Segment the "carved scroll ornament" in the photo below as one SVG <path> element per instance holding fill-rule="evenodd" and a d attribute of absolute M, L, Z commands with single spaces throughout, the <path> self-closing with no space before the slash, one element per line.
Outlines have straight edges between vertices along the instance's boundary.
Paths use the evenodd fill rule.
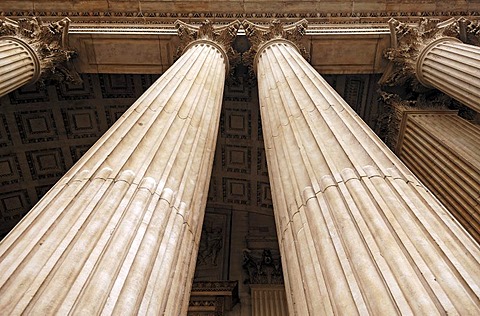
<path fill-rule="evenodd" d="M 72 50 L 68 48 L 67 42 L 70 19 L 66 18 L 56 22 L 44 23 L 38 18 L 34 17 L 32 18 L 22 18 L 17 20 L 13 20 L 8 18 L 0 19 L 0 37 L 13 37 L 23 42 L 27 45 L 34 51 L 38 58 L 40 66 L 39 75 L 42 79 L 49 78 L 60 80 L 65 80 L 77 83 L 82 82 L 79 76 L 70 64 L 66 63 L 77 54 Z"/>

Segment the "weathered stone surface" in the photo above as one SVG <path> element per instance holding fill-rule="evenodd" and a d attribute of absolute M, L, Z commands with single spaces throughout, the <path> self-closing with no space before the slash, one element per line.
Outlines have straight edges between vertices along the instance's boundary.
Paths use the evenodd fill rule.
<path fill-rule="evenodd" d="M 455 217 L 476 240 L 480 243 L 480 151 L 480 128 L 459 117 L 455 111 L 447 111 L 439 109 L 422 109 L 408 108 L 403 110 L 402 120 L 400 124 L 400 129 L 395 152 L 402 160 L 415 174 L 439 199 Z"/>
<path fill-rule="evenodd" d="M 426 47 L 442 38 L 451 38 L 456 36 L 455 21 L 452 19 L 440 24 L 436 20 L 422 19 L 418 24 L 413 26 L 409 24 L 400 22 L 392 18 L 389 21 L 391 36 L 391 43 L 392 47 L 386 50 L 384 55 L 392 64 L 392 68 L 387 71 L 381 80 L 382 83 L 390 85 L 402 85 L 413 80 L 413 85 L 420 85 L 417 81 L 417 61 Z"/>
<path fill-rule="evenodd" d="M 68 49 L 66 44 L 68 32 L 69 19 L 66 18 L 57 22 L 49 23 L 43 23 L 36 18 L 22 18 L 17 21 L 6 18 L 0 21 L 0 45 L 2 46 L 1 53 L 2 53 L 0 67 L 0 96 L 4 95 L 26 84 L 35 82 L 42 77 L 56 77 L 59 79 L 71 81 L 79 81 L 79 77 L 77 73 L 70 68 L 66 63 L 73 56 L 74 52 Z"/>
<path fill-rule="evenodd" d="M 226 70 L 226 53 L 214 42 L 203 40 L 191 45 L 171 68 L 151 86 L 30 212 L 23 220 L 0 244 L 0 309 L 7 314 L 100 314 L 185 315 L 188 308 L 189 294 L 193 278 L 214 155 Z"/>
<path fill-rule="evenodd" d="M 388 49 L 385 55 L 391 62 L 390 68 L 388 68 L 380 82 L 389 85 L 403 85 L 410 82 L 415 90 L 421 90 L 420 86 L 436 88 L 480 113 L 480 85 L 477 74 L 480 70 L 480 47 L 462 43 L 458 37 L 470 42 L 478 40 L 477 27 L 463 20 L 452 19 L 439 23 L 425 19 L 417 26 L 411 26 L 392 19 L 390 22 L 392 38 L 392 48 Z"/>
<path fill-rule="evenodd" d="M 307 62 L 290 42 L 278 40 L 265 45 L 256 58 L 262 123 L 274 206 L 290 315 L 342 314 L 430 314 L 434 313 L 477 314 L 480 310 L 478 285 L 480 281 L 478 274 L 480 253 L 479 247 L 452 218 L 440 203 L 386 147 L 360 119 L 346 103 Z"/>
<path fill-rule="evenodd" d="M 71 72 L 65 63 L 74 56 L 75 52 L 69 49 L 67 44 L 70 19 L 65 18 L 56 22 L 44 23 L 39 18 L 22 18 L 17 20 L 13 20 L 6 18 L 0 21 L 0 36 L 4 36 L 13 37 L 26 43 L 36 55 L 40 63 L 40 75 L 47 76 L 63 75 L 60 79 L 66 79 L 72 81 L 77 79 L 78 74 Z"/>
<path fill-rule="evenodd" d="M 179 20 L 174 23 L 178 30 L 178 35 L 180 38 L 181 43 L 177 51 L 178 55 L 190 45 L 195 42 L 200 42 L 204 40 L 213 42 L 220 46 L 222 51 L 226 52 L 228 58 L 226 62 L 227 64 L 227 73 L 229 66 L 229 60 L 231 59 L 238 58 L 238 53 L 234 52 L 231 46 L 233 40 L 236 36 L 240 23 L 238 20 L 232 22 L 226 25 L 220 26 L 214 26 L 214 22 L 207 20 L 200 25 L 191 25 Z"/>

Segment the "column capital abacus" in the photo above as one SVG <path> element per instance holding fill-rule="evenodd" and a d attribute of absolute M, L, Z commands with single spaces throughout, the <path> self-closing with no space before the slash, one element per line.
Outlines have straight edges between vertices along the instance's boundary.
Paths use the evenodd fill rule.
<path fill-rule="evenodd" d="M 389 21 L 391 36 L 391 47 L 386 50 L 384 54 L 385 58 L 389 60 L 390 63 L 379 82 L 381 84 L 386 84 L 392 86 L 401 85 L 405 84 L 408 80 L 412 80 L 412 85 L 415 90 L 421 90 L 420 87 L 424 86 L 418 78 L 417 73 L 417 63 L 424 52 L 431 46 L 443 41 L 450 41 L 461 42 L 457 39 L 458 33 L 457 29 L 458 21 L 453 18 L 439 23 L 437 20 L 422 19 L 417 25 L 403 23 L 392 18 Z"/>
<path fill-rule="evenodd" d="M 288 43 L 298 50 L 303 57 L 308 60 L 308 53 L 305 48 L 300 42 L 302 38 L 305 34 L 308 22 L 305 18 L 292 24 L 286 25 L 279 20 L 273 20 L 267 26 L 255 24 L 247 20 L 243 20 L 242 24 L 245 30 L 246 36 L 248 37 L 252 47 L 245 53 L 244 58 L 249 61 L 249 64 L 253 66 L 253 70 L 256 71 L 257 59 L 266 48 L 271 45 L 280 42 Z"/>
<path fill-rule="evenodd" d="M 236 36 L 238 29 L 241 25 L 240 21 L 236 20 L 228 24 L 215 27 L 213 22 L 209 20 L 206 20 L 199 25 L 188 24 L 180 20 L 176 20 L 175 25 L 178 30 L 178 34 L 181 43 L 177 50 L 177 55 L 179 56 L 192 46 L 201 43 L 206 43 L 216 48 L 223 56 L 225 60 L 226 69 L 228 74 L 231 61 L 238 59 L 238 54 L 231 47 L 232 42 Z"/>
<path fill-rule="evenodd" d="M 17 42 L 33 53 L 32 55 L 37 62 L 36 71 L 30 83 L 36 82 L 39 78 L 50 78 L 75 82 L 82 82 L 75 70 L 67 63 L 76 53 L 68 48 L 68 31 L 70 19 L 66 18 L 55 22 L 44 23 L 39 19 L 34 17 L 15 20 L 7 18 L 0 19 L 0 38 L 11 39 Z"/>

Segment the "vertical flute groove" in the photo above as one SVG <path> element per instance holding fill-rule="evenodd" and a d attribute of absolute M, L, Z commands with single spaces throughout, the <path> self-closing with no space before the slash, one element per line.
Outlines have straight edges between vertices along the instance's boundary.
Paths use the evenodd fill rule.
<path fill-rule="evenodd" d="M 480 215 L 479 208 L 480 182 L 480 155 L 477 150 L 480 146 L 480 129 L 472 124 L 449 112 L 440 112 L 406 113 L 404 117 L 406 121 L 403 133 L 400 137 L 401 141 L 398 151 L 399 156 L 437 196 L 461 223 L 477 242 L 480 242 Z M 441 130 L 448 125 L 447 134 Z"/>
<path fill-rule="evenodd" d="M 286 285 L 290 308 L 297 314 L 314 315 L 318 310 L 313 304 L 321 298 L 325 314 L 341 313 L 352 314 L 412 314 L 475 313 L 480 311 L 478 276 L 480 250 L 446 213 L 444 209 L 418 182 L 396 157 L 388 151 L 351 109 L 300 55 L 289 42 L 276 39 L 257 56 L 257 66 L 261 115 L 280 246 L 285 263 Z M 321 270 L 319 277 L 312 277 L 314 262 L 319 262 Z M 327 289 L 328 295 L 323 295 L 321 289 Z"/>
<path fill-rule="evenodd" d="M 1 49 L 0 52 L 0 96 L 6 95 L 29 82 L 40 72 L 38 58 L 28 46 L 28 44 L 20 40 L 16 40 L 6 37 L 0 38 Z"/>
<path fill-rule="evenodd" d="M 423 58 L 417 61 L 417 76 L 422 83 L 434 87 L 438 89 L 476 111 L 480 113 L 480 86 L 478 83 L 478 73 L 480 69 L 480 48 L 476 46 L 460 43 L 453 40 L 449 41 L 442 41 L 435 45 L 428 46 L 422 54 Z"/>
<path fill-rule="evenodd" d="M 0 255 L 7 260 L 0 261 L 0 268 L 8 273 L 0 275 L 0 306 L 3 313 L 19 314 L 23 313 L 42 314 L 58 313 L 109 314 L 137 313 L 142 314 L 176 314 L 185 308 L 192 279 L 198 242 L 216 141 L 225 74 L 225 54 L 215 45 L 204 42 L 191 46 L 169 70 L 137 101 L 40 202 L 17 228 L 0 244 Z M 40 273 L 32 275 L 41 265 Z"/>

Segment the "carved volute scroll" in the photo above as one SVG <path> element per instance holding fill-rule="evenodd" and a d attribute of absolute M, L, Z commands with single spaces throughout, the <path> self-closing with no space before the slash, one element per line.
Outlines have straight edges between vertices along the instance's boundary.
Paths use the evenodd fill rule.
<path fill-rule="evenodd" d="M 22 18 L 17 20 L 13 20 L 8 18 L 0 19 L 0 37 L 14 39 L 23 43 L 31 49 L 38 59 L 39 68 L 34 77 L 35 81 L 41 78 L 50 78 L 71 81 L 78 83 L 80 80 L 79 76 L 67 62 L 75 55 L 75 52 L 69 49 L 67 45 L 68 31 L 70 19 L 66 18 L 56 22 L 44 23 L 39 19 L 35 18 Z"/>
<path fill-rule="evenodd" d="M 206 20 L 199 25 L 191 25 L 179 20 L 178 19 L 175 23 L 181 43 L 177 51 L 178 56 L 185 52 L 191 45 L 200 42 L 208 42 L 216 47 L 224 55 L 226 62 L 226 68 L 228 73 L 230 63 L 234 63 L 237 58 L 238 60 L 238 54 L 231 47 L 232 42 L 236 36 L 238 29 L 241 25 L 240 21 L 236 20 L 226 25 L 218 26 L 214 26 L 213 22 L 209 20 Z"/>
<path fill-rule="evenodd" d="M 458 33 L 457 30 L 457 22 L 453 18 L 443 22 L 439 23 L 435 20 L 422 19 L 417 26 L 400 22 L 392 18 L 389 21 L 391 36 L 391 48 L 387 49 L 384 54 L 385 58 L 391 62 L 389 67 L 380 80 L 379 84 L 386 84 L 391 86 L 402 85 L 411 79 L 414 87 L 421 85 L 416 76 L 417 61 L 426 47 L 443 39 L 447 39 L 459 41 L 456 37 Z"/>
<path fill-rule="evenodd" d="M 256 59 L 260 52 L 271 43 L 279 40 L 288 41 L 301 53 L 304 58 L 308 60 L 308 54 L 304 46 L 299 42 L 305 34 L 308 23 L 306 19 L 303 19 L 287 26 L 279 20 L 274 20 L 266 26 L 255 24 L 247 20 L 242 22 L 246 34 L 252 46 L 244 55 L 244 59 L 249 62 L 250 65 L 253 65 L 253 72 L 256 68 Z"/>
<path fill-rule="evenodd" d="M 457 28 L 458 36 L 464 43 L 473 45 L 480 46 L 480 25 L 477 21 L 476 23 L 463 17 L 457 21 Z"/>
<path fill-rule="evenodd" d="M 480 65 L 477 58 L 480 53 L 480 48 L 474 45 L 479 43 L 479 33 L 480 27 L 474 23 L 463 18 L 457 19 L 453 18 L 442 22 L 424 19 L 416 25 L 409 25 L 393 19 L 389 20 L 391 32 L 391 48 L 386 50 L 385 57 L 391 61 L 379 82 L 383 85 L 396 86 L 405 91 L 402 95 L 430 94 L 436 90 L 440 91 L 474 111 L 479 111 L 480 89 L 477 78 L 474 74 L 478 72 Z"/>

